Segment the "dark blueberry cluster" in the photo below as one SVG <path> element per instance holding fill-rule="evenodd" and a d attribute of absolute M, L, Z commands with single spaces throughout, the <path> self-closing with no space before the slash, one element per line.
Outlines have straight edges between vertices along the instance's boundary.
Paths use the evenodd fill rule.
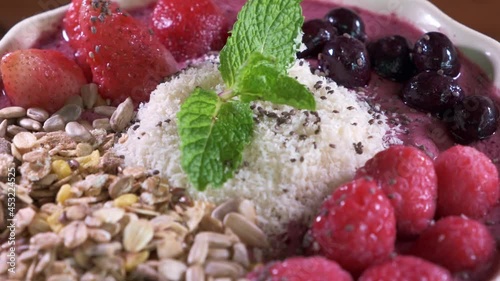
<path fill-rule="evenodd" d="M 324 18 L 306 21 L 303 26 L 303 42 L 307 49 L 298 53 L 298 58 L 318 60 L 318 68 L 327 76 L 339 84 L 349 88 L 365 87 L 370 81 L 373 71 L 381 77 L 404 85 L 400 97 L 405 104 L 421 111 L 430 113 L 446 122 L 452 137 L 459 143 L 465 144 L 491 136 L 496 130 L 498 123 L 498 111 L 493 101 L 485 96 L 468 96 L 457 82 L 461 67 L 458 51 L 449 38 L 440 32 L 427 32 L 412 45 L 404 36 L 394 35 L 371 41 L 367 36 L 363 20 L 355 11 L 347 8 L 335 8 L 327 13 Z"/>

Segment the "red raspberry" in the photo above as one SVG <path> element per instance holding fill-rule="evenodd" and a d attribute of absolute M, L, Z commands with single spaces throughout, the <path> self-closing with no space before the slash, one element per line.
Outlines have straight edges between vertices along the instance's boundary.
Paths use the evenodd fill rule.
<path fill-rule="evenodd" d="M 345 271 L 335 262 L 319 256 L 306 258 L 298 257 L 290 258 L 282 262 L 273 262 L 251 273 L 246 277 L 252 281 L 280 281 L 284 280 L 291 281 L 329 281 L 333 280 L 338 281 L 351 281 L 353 280 L 349 273 Z"/>
<path fill-rule="evenodd" d="M 319 214 L 312 225 L 312 236 L 318 244 L 321 252 L 327 257 L 338 262 L 344 268 L 355 274 L 360 273 L 374 262 L 387 258 L 394 250 L 394 244 L 396 236 L 396 222 L 394 214 L 394 210 L 389 201 L 375 182 L 365 179 L 358 179 L 336 189 L 331 196 L 326 199 L 321 208 Z"/>
<path fill-rule="evenodd" d="M 415 281 L 419 280 L 434 281 L 452 281 L 453 278 L 448 270 L 425 260 L 411 256 L 398 256 L 393 259 L 384 263 L 370 267 L 361 275 L 358 281 L 377 281 L 381 280 L 388 281 Z"/>
<path fill-rule="evenodd" d="M 370 176 L 376 179 L 394 207 L 397 223 L 398 235 L 407 236 L 418 234 L 428 227 L 435 214 L 437 191 L 437 178 L 432 159 L 427 156 L 424 152 L 414 147 L 406 146 L 392 146 L 386 150 L 379 152 L 371 159 L 366 162 L 365 166 L 357 171 L 356 177 Z"/>
<path fill-rule="evenodd" d="M 457 145 L 445 151 L 438 156 L 435 162 L 435 166 L 438 179 L 438 191 L 437 212 L 439 216 L 460 215 L 465 215 L 471 218 L 478 219 L 482 219 L 487 213 L 497 202 L 499 198 L 498 177 L 498 172 L 495 166 L 486 155 L 472 147 Z"/>
<path fill-rule="evenodd" d="M 495 249 L 495 240 L 486 227 L 486 226 L 477 221 L 463 217 L 455 216 L 450 216 L 437 221 L 436 224 L 425 230 L 417 240 L 412 248 L 411 253 L 435 263 L 443 266 L 453 272 L 472 270 L 476 269 L 482 265 L 490 262 L 494 255 Z"/>

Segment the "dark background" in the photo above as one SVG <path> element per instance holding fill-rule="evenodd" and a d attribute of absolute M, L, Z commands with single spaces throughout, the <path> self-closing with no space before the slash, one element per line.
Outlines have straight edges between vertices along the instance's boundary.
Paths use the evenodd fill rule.
<path fill-rule="evenodd" d="M 500 41 L 500 0 L 430 0 L 451 17 L 466 25 L 491 37 Z M 69 3 L 71 0 L 0 0 L 0 38 L 7 29 L 20 20 L 34 14 L 39 13 Z"/>

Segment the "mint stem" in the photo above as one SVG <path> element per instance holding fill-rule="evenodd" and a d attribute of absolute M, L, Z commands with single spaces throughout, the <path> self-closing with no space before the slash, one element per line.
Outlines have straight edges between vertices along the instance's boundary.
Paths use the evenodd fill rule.
<path fill-rule="evenodd" d="M 218 95 L 221 100 L 226 101 L 234 97 L 235 95 L 231 89 L 228 89 L 223 92 L 219 94 Z"/>

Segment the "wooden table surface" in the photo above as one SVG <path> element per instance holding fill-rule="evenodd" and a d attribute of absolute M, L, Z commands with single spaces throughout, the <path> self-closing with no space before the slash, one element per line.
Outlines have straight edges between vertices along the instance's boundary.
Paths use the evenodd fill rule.
<path fill-rule="evenodd" d="M 498 14 L 500 11 L 500 0 L 430 0 L 453 18 L 474 29 L 488 35 L 493 38 L 500 41 L 500 17 Z M 12 1 L 0 0 L 0 35 L 18 21 L 33 14 L 45 11 L 68 3 L 71 0 L 20 0 Z"/>

